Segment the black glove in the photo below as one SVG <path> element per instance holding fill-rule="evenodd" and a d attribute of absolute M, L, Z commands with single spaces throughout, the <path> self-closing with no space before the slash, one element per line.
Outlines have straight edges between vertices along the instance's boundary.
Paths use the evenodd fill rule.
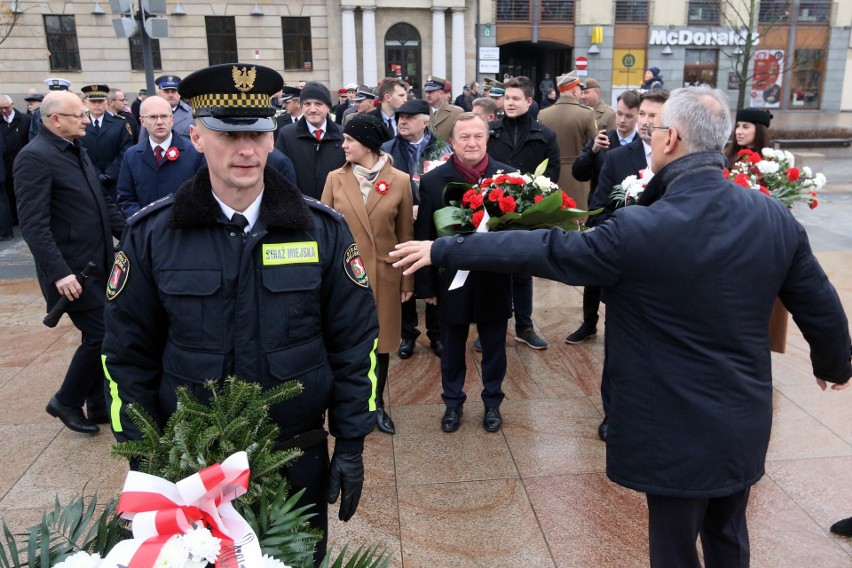
<path fill-rule="evenodd" d="M 330 464 L 329 481 L 327 500 L 329 504 L 336 503 L 339 494 L 342 494 L 338 517 L 342 521 L 347 521 L 354 515 L 360 500 L 364 479 L 364 467 L 361 453 L 344 453 L 335 451 Z"/>
<path fill-rule="evenodd" d="M 101 173 L 103 174 L 99 174 L 99 180 L 101 184 L 105 186 L 112 185 L 114 182 L 113 178 L 109 175 L 105 173 Z"/>

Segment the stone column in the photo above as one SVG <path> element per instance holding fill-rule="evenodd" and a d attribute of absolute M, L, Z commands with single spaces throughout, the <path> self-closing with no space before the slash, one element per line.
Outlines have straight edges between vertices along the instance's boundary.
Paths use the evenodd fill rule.
<path fill-rule="evenodd" d="M 431 69 L 426 75 L 434 75 L 446 79 L 446 45 L 445 14 L 446 8 L 440 7 L 432 7 L 432 62 Z"/>
<path fill-rule="evenodd" d="M 375 17 L 375 7 L 362 7 L 362 43 L 363 51 L 362 55 L 363 67 L 363 78 L 364 84 L 370 87 L 374 87 L 378 84 L 377 65 L 377 55 Z"/>
<path fill-rule="evenodd" d="M 463 92 L 463 86 L 466 81 L 465 73 L 466 69 L 465 30 L 465 23 L 464 18 L 465 8 L 453 8 L 452 13 L 452 46 L 451 57 L 452 75 L 451 79 L 452 85 L 452 101 Z"/>
<path fill-rule="evenodd" d="M 355 18 L 354 13 L 355 7 L 341 5 L 342 41 L 342 76 L 344 85 L 350 83 L 358 83 L 357 72 L 357 59 L 356 36 Z"/>

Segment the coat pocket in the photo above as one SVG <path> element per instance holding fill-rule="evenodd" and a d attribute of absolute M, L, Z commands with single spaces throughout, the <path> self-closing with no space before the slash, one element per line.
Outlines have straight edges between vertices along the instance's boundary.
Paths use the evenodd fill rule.
<path fill-rule="evenodd" d="M 222 286 L 222 275 L 220 269 L 164 269 L 159 272 L 158 277 L 159 290 L 163 304 L 169 316 L 170 324 L 169 332 L 172 340 L 182 346 L 212 348 L 218 348 L 223 344 L 224 338 L 226 312 L 223 300 L 219 297 Z"/>
<path fill-rule="evenodd" d="M 291 266 L 266 267 L 261 270 L 262 292 L 260 316 L 263 333 L 261 339 L 266 350 L 272 350 L 297 341 L 307 339 L 319 335 L 321 330 L 321 268 L 317 265 L 289 265 Z"/>

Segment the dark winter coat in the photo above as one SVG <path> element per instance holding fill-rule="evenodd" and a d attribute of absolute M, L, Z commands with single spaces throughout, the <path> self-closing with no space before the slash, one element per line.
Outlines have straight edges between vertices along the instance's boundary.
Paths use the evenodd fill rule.
<path fill-rule="evenodd" d="M 274 146 L 287 156 L 293 163 L 296 173 L 297 185 L 303 194 L 319 200 L 321 196 L 328 174 L 345 163 L 345 155 L 342 148 L 343 139 L 342 128 L 329 118 L 326 119 L 322 141 L 318 143 L 308 128 L 305 116 L 295 124 L 288 125 L 280 129 Z"/>

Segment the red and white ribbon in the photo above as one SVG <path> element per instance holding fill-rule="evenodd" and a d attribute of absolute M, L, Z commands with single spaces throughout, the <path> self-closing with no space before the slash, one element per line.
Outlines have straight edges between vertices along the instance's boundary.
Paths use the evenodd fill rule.
<path fill-rule="evenodd" d="M 460 288 L 464 285 L 469 275 L 470 271 L 464 270 L 459 270 L 455 275 L 448 289 L 450 291 Z M 487 222 L 490 218 L 490 216 L 483 206 L 484 215 L 479 225 L 476 229 L 475 233 L 483 233 L 488 232 Z"/>
<path fill-rule="evenodd" d="M 165 543 L 174 536 L 184 534 L 197 522 L 209 528 L 213 535 L 221 540 L 221 551 L 216 563 L 217 568 L 231 568 L 262 566 L 262 555 L 258 539 L 250 526 L 232 506 L 231 501 L 247 492 L 250 474 L 247 453 L 237 452 L 219 464 L 214 464 L 176 483 L 151 475 L 134 471 L 129 472 L 119 501 L 118 511 L 124 518 L 132 521 L 133 539 L 122 541 L 113 548 L 104 560 L 102 567 L 149 568 L 154 565 Z"/>

